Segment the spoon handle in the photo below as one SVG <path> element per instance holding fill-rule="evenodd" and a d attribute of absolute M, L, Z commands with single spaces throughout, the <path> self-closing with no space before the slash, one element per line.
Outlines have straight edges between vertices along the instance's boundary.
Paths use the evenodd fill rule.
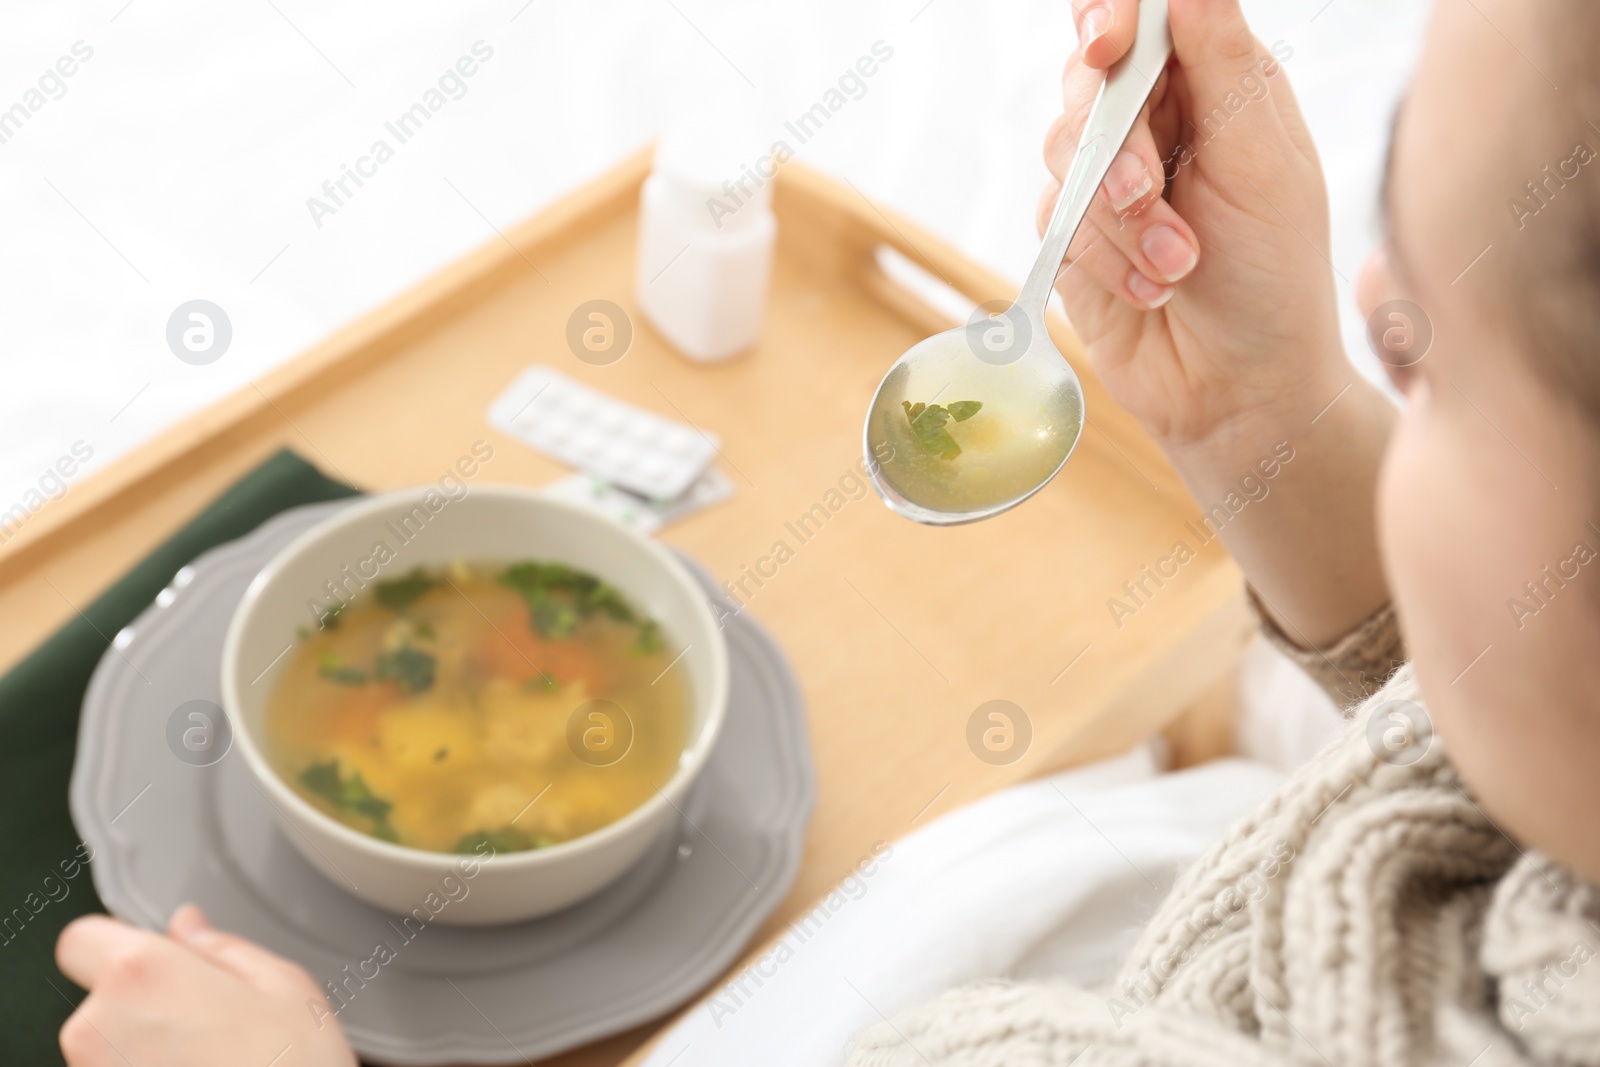
<path fill-rule="evenodd" d="M 1057 202 L 1038 257 L 1016 302 L 1023 310 L 1042 322 L 1049 293 L 1061 268 L 1067 250 L 1121 146 L 1126 141 L 1172 52 L 1167 0 L 1140 0 L 1137 30 L 1133 46 L 1125 56 L 1110 68 L 1084 127 L 1078 147 Z"/>

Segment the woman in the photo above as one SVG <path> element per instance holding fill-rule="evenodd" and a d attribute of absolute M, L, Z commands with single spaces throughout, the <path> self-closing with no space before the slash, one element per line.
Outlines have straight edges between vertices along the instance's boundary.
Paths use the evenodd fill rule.
<path fill-rule="evenodd" d="M 1594 524 L 1600 437 L 1600 189 L 1586 170 L 1600 137 L 1589 47 L 1600 39 L 1600 8 L 1573 0 L 1445 0 L 1435 11 L 1415 85 L 1397 122 L 1387 181 L 1388 244 L 1370 260 L 1358 287 L 1392 377 L 1408 401 L 1399 415 L 1347 365 L 1335 335 L 1326 207 L 1313 146 L 1276 62 L 1246 29 L 1235 0 L 1170 0 L 1176 58 L 1057 285 L 1107 387 L 1156 437 L 1199 499 L 1216 499 L 1274 441 L 1296 447 L 1266 506 L 1243 514 L 1221 534 L 1246 572 L 1265 631 L 1343 702 L 1365 697 L 1350 730 L 1183 876 L 1109 991 L 997 985 L 966 988 L 861 1037 L 853 1064 L 975 1063 L 1600 1064 L 1600 839 L 1591 818 L 1600 805 L 1600 667 L 1600 531 Z M 1135 0 L 1083 14 L 1087 59 L 1068 65 L 1065 115 L 1050 133 L 1046 156 L 1060 178 L 1102 67 L 1125 46 Z M 1270 889 L 1247 902 L 1238 886 L 1260 876 Z"/>
<path fill-rule="evenodd" d="M 999 983 L 960 990 L 860 1037 L 853 1063 L 1447 1063 L 1600 1063 L 1600 839 L 1588 817 L 1599 806 L 1600 574 L 1594 500 L 1600 417 L 1600 197 L 1586 168 L 1600 139 L 1600 110 L 1584 51 L 1600 38 L 1600 11 L 1580 0 L 1445 0 L 1435 15 L 1414 90 L 1398 123 L 1389 179 L 1390 240 L 1360 284 L 1407 404 L 1401 414 L 1349 367 L 1338 342 L 1320 165 L 1279 66 L 1247 30 L 1236 0 L 1170 0 L 1175 58 L 1057 283 L 1106 387 L 1154 434 L 1199 499 L 1218 499 L 1281 440 L 1296 448 L 1267 502 L 1226 525 L 1222 535 L 1246 572 L 1266 632 L 1354 710 L 1351 729 L 1183 876 L 1110 991 Z M 250 1062 L 353 1064 L 335 1025 L 317 1031 L 303 1004 L 317 989 L 301 971 L 181 910 L 165 939 L 96 916 L 73 923 L 57 945 L 62 970 L 92 992 L 61 1033 L 71 1064 Z M 1128 46 L 1137 0 L 1097 0 L 1077 14 L 1085 46 L 1066 71 L 1066 116 L 1050 131 L 1046 155 L 1060 178 L 1102 69 Z"/>

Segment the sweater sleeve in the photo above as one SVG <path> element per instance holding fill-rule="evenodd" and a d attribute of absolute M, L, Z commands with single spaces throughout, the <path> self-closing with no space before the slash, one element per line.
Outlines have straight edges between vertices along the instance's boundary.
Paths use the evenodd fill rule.
<path fill-rule="evenodd" d="M 1205 1016 L 1171 1011 L 1153 1004 L 1138 1008 L 1063 984 L 990 981 L 953 989 L 932 1002 L 875 1025 L 858 1036 L 847 1051 L 846 1067 L 991 1067 L 998 1064 L 1067 1067 L 1111 1064 L 1144 1067 L 1287 1067 L 1292 1062 L 1254 1036 L 1238 1033 Z"/>
<path fill-rule="evenodd" d="M 1304 648 L 1281 629 L 1264 608 L 1256 591 L 1247 585 L 1248 603 L 1265 638 L 1300 667 L 1347 713 L 1378 689 L 1406 660 L 1406 651 L 1392 603 L 1386 603 L 1364 621 L 1327 648 Z"/>

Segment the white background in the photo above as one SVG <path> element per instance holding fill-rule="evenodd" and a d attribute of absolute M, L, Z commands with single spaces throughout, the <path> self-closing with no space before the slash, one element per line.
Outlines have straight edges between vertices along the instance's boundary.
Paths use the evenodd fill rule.
<path fill-rule="evenodd" d="M 1074 39 L 1067 0 L 811 0 L 736 4 L 722 0 L 484 0 L 462 3 L 217 0 L 8 0 L 0 11 L 0 111 L 13 105 L 80 39 L 94 54 L 0 151 L 0 511 L 11 505 L 78 439 L 94 448 L 93 469 L 307 346 L 549 202 L 607 169 L 655 135 L 686 83 L 756 98 L 790 116 L 806 109 L 880 39 L 895 55 L 797 157 L 851 181 L 1017 281 L 1032 262 L 1042 134 L 1059 109 L 1059 72 Z M 1389 121 L 1409 73 L 1426 8 L 1422 0 L 1246 0 L 1259 37 L 1294 48 L 1287 66 L 1323 153 L 1334 209 L 1333 263 L 1342 280 L 1347 346 L 1371 370 L 1349 286 L 1378 234 L 1376 187 Z M 319 230 L 305 205 L 479 39 L 495 50 L 466 88 Z M 200 368 L 179 362 L 165 344 L 166 319 L 180 302 L 211 299 L 231 316 L 234 341 L 221 361 Z"/>

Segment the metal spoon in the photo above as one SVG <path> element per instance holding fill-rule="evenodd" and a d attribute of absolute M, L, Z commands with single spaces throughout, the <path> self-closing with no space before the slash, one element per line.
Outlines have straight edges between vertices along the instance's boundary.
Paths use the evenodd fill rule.
<path fill-rule="evenodd" d="M 1129 52 L 1110 69 L 1090 113 L 1035 264 L 1013 305 L 991 318 L 979 310 L 970 324 L 938 334 L 913 346 L 894 363 L 876 391 L 864 427 L 864 456 L 875 488 L 892 511 L 919 523 L 950 526 L 986 519 L 1015 507 L 1047 484 L 1064 465 L 1083 429 L 1084 399 L 1077 375 L 1051 342 L 1045 323 L 1047 301 L 1067 250 L 1111 164 L 1132 129 L 1172 51 L 1166 0 L 1141 0 L 1135 41 Z M 1024 468 L 995 471 L 927 452 L 943 439 L 938 432 L 953 416 L 938 416 L 939 427 L 916 422 L 904 403 L 977 400 L 1007 395 L 1024 399 L 1002 415 L 1011 423 L 1010 432 L 1036 435 L 1039 445 Z"/>

